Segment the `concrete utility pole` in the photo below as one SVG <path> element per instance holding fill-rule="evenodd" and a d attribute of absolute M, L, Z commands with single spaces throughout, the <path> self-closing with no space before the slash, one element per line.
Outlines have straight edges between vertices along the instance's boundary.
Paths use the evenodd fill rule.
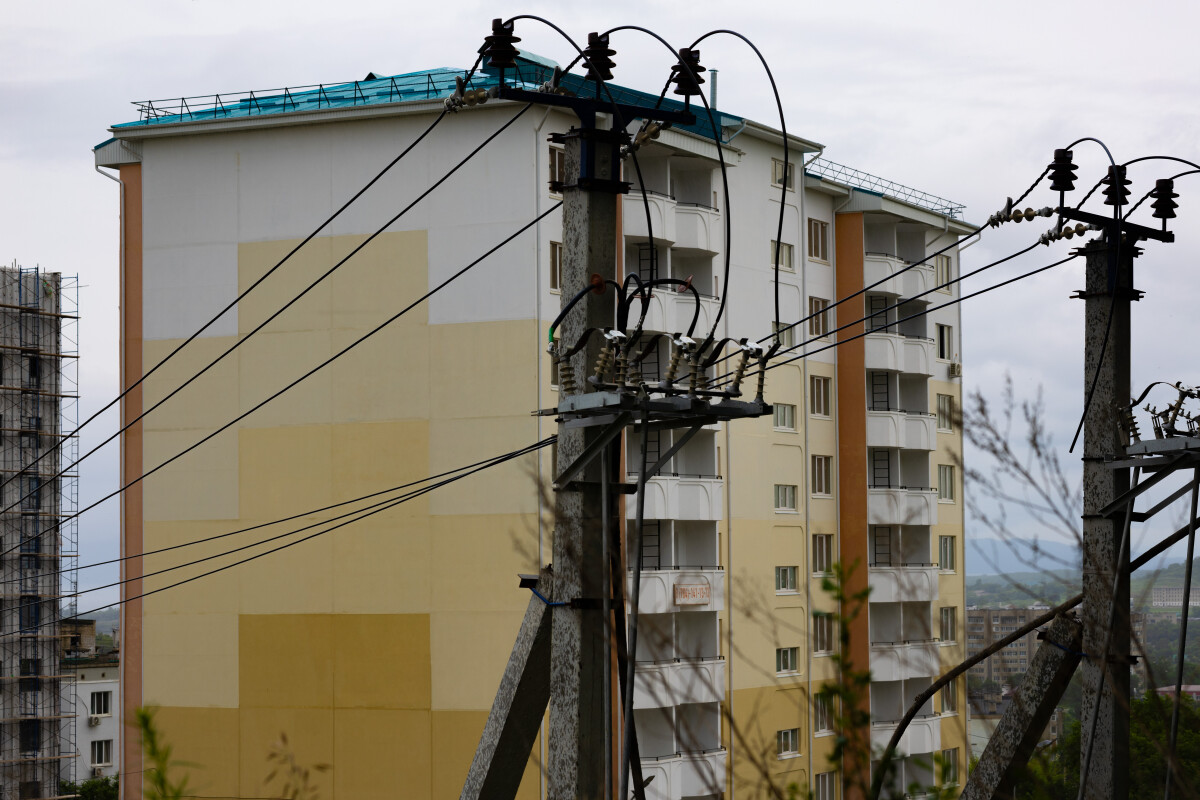
<path fill-rule="evenodd" d="M 1086 255 L 1085 324 L 1085 401 L 1091 392 L 1084 423 L 1083 485 L 1083 652 L 1090 655 L 1083 661 L 1082 757 L 1086 762 L 1091 738 L 1090 766 L 1085 769 L 1083 797 L 1098 800 L 1126 800 L 1128 793 L 1130 662 L 1129 603 L 1129 543 L 1118 520 L 1099 512 L 1130 489 L 1129 469 L 1111 469 L 1104 461 L 1124 454 L 1124 443 L 1120 440 L 1117 406 L 1127 404 L 1130 396 L 1130 303 L 1133 298 L 1133 260 L 1140 251 L 1132 240 L 1116 244 L 1120 233 L 1114 225 L 1102 240 L 1091 241 L 1083 248 Z M 1094 725 L 1095 736 L 1088 735 Z"/>
<path fill-rule="evenodd" d="M 551 692 L 549 740 L 554 743 L 548 758 L 549 797 L 555 800 L 602 800 L 606 777 L 604 739 L 611 708 L 605 708 L 603 685 L 609 666 L 606 659 L 607 623 L 602 614 L 601 598 L 605 590 L 602 567 L 603 543 L 600 459 L 592 460 L 579 479 L 557 490 L 553 548 L 554 600 L 574 605 L 557 609 L 552 619 Z M 579 186 L 585 158 L 593 158 L 591 177 L 603 181 L 616 180 L 619 163 L 614 163 L 612 146 L 596 146 L 598 139 L 613 135 L 593 127 L 577 129 L 565 135 L 566 178 L 563 190 L 563 286 L 576 287 L 591 285 L 594 275 L 604 280 L 615 280 L 617 194 L 610 191 L 590 191 Z M 573 344 L 587 329 L 613 326 L 615 291 L 588 294 L 562 322 L 560 329 L 562 341 Z M 556 473 L 563 474 L 601 434 L 599 428 L 559 426 Z M 595 362 L 603 339 L 595 336 L 570 360 L 576 375 L 583 378 Z M 564 307 L 571 297 L 563 292 Z"/>

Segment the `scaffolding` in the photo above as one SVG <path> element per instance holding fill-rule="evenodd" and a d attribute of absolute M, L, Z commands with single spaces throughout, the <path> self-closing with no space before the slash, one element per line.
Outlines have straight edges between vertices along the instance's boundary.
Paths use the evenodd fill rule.
<path fill-rule="evenodd" d="M 63 464 L 72 465 L 77 454 L 78 384 L 78 278 L 16 266 L 0 269 L 0 484 L 0 618 L 0 800 L 44 800 L 61 797 L 60 783 L 75 780 L 74 680 L 61 669 L 61 619 L 77 588 L 78 528 L 71 516 L 78 506 L 78 473 L 58 476 Z"/>

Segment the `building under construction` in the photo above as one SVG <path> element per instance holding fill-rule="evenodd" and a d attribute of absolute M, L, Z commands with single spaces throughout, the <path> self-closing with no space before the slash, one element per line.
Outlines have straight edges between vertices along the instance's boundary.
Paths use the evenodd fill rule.
<path fill-rule="evenodd" d="M 77 526 L 71 516 L 77 507 L 77 477 L 74 471 L 78 393 L 77 278 L 15 266 L 0 270 L 0 496 L 0 579 L 4 588 L 0 600 L 0 690 L 0 799 L 60 798 L 60 781 L 74 781 L 74 709 L 64 701 L 67 679 L 60 668 L 60 622 L 66 610 L 62 604 L 76 592 Z M 72 468 L 68 474 L 58 475 L 65 465 Z"/>

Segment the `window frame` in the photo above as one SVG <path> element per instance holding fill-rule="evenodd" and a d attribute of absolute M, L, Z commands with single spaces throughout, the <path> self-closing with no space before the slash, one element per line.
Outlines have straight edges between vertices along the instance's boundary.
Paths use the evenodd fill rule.
<path fill-rule="evenodd" d="M 774 509 L 776 513 L 798 513 L 798 486 L 791 484 L 774 484 L 774 501 L 775 505 Z M 785 504 L 790 490 L 790 495 L 791 505 L 781 505 L 780 489 L 783 490 Z"/>
<path fill-rule="evenodd" d="M 810 462 L 811 479 L 810 484 L 812 497 L 832 497 L 832 456 L 824 455 L 812 455 Z"/>
<path fill-rule="evenodd" d="M 113 765 L 113 739 L 101 739 L 90 741 L 90 751 L 91 761 L 90 766 L 95 767 L 109 767 Z M 97 753 L 98 749 L 102 760 L 97 759 Z M 102 759 L 106 754 L 107 760 Z"/>
<path fill-rule="evenodd" d="M 111 706 L 112 690 L 106 691 L 94 691 L 90 693 L 89 704 L 89 716 L 112 716 Z M 98 710 L 99 705 L 103 705 L 103 710 Z M 98 698 L 102 699 L 101 703 L 96 702 Z"/>
<path fill-rule="evenodd" d="M 796 432 L 796 407 L 794 404 L 782 403 L 775 403 L 773 406 L 773 429 L 777 431 Z M 790 424 L 786 424 L 789 420 L 780 420 L 781 413 L 787 410 L 790 414 Z M 787 412 L 782 415 L 787 417 Z"/>
<path fill-rule="evenodd" d="M 832 771 L 826 771 L 828 772 L 818 773 L 814 776 L 814 800 L 837 800 L 837 790 L 838 790 L 836 778 L 838 772 Z"/>
<path fill-rule="evenodd" d="M 800 743 L 799 728 L 792 728 L 788 729 L 782 729 L 777 731 L 777 758 L 786 758 L 796 756 L 800 754 L 799 743 Z"/>
<path fill-rule="evenodd" d="M 956 502 L 956 471 L 954 465 L 938 464 L 938 502 L 951 504 Z"/>
<path fill-rule="evenodd" d="M 958 714 L 958 703 L 957 680 L 952 680 L 941 690 L 942 698 L 942 714 Z"/>
<path fill-rule="evenodd" d="M 566 167 L 565 148 L 556 146 L 552 144 L 549 147 L 548 172 L 548 182 L 549 192 L 551 196 L 558 197 L 562 196 L 561 192 L 556 192 L 551 185 L 556 182 L 563 183 L 566 179 Z"/>
<path fill-rule="evenodd" d="M 794 254 L 795 248 L 793 244 L 776 240 L 770 240 L 770 266 L 773 270 L 775 263 L 776 250 L 781 244 L 783 249 L 779 262 L 780 269 L 795 273 L 795 261 Z"/>
<path fill-rule="evenodd" d="M 953 279 L 952 258 L 947 254 L 940 254 L 933 257 L 935 277 L 935 286 L 939 287 L 937 291 L 948 294 L 952 294 L 952 286 L 942 286 Z"/>
<path fill-rule="evenodd" d="M 563 247 L 562 242 L 550 241 L 549 260 L 549 291 L 554 294 L 560 294 L 562 290 L 562 257 Z"/>
<path fill-rule="evenodd" d="M 951 394 L 936 393 L 936 414 L 937 418 L 936 427 L 938 431 L 954 433 L 955 396 Z"/>
<path fill-rule="evenodd" d="M 808 222 L 808 258 L 824 263 L 830 264 L 828 239 L 829 223 L 825 221 L 809 217 Z"/>
<path fill-rule="evenodd" d="M 830 309 L 830 301 L 824 298 L 809 296 L 809 310 L 808 329 L 810 337 L 825 338 L 830 337 L 830 323 L 829 319 Z"/>
<path fill-rule="evenodd" d="M 825 575 L 830 574 L 834 560 L 833 555 L 834 535 L 829 533 L 817 533 L 812 535 L 812 573 L 818 575 Z"/>
<path fill-rule="evenodd" d="M 957 607 L 951 606 L 940 608 L 940 618 L 939 637 L 941 642 L 946 643 L 957 643 Z"/>
<path fill-rule="evenodd" d="M 773 187 L 785 186 L 788 191 L 795 191 L 795 164 L 790 162 L 786 162 L 786 168 L 781 170 L 784 167 L 785 162 L 781 159 L 772 158 L 771 185 Z M 781 171 L 784 173 L 781 179 L 780 173 Z"/>
<path fill-rule="evenodd" d="M 815 375 L 810 375 L 809 388 L 809 414 L 816 417 L 831 418 L 832 380 L 829 376 Z M 824 411 L 817 410 L 815 399 L 820 396 Z M 822 392 L 818 395 L 816 390 L 819 385 Z"/>
<path fill-rule="evenodd" d="M 798 566 L 775 566 L 775 588 L 776 594 L 796 594 L 799 592 L 798 585 Z"/>
<path fill-rule="evenodd" d="M 834 621 L 832 614 L 825 612 L 812 612 L 812 626 L 813 656 L 830 655 L 835 651 Z"/>
<path fill-rule="evenodd" d="M 936 359 L 940 361 L 953 361 L 953 326 L 937 323 L 935 331 L 937 336 L 935 344 L 937 351 Z"/>
<path fill-rule="evenodd" d="M 814 734 L 826 734 L 833 733 L 833 700 L 829 697 L 818 694 L 813 697 L 813 726 Z"/>
<path fill-rule="evenodd" d="M 944 572 L 956 572 L 956 536 L 939 536 L 939 559 L 938 563 L 939 571 Z"/>
<path fill-rule="evenodd" d="M 959 781 L 958 748 L 941 749 L 942 765 L 941 785 L 957 785 Z"/>
<path fill-rule="evenodd" d="M 772 335 L 779 334 L 780 343 L 782 348 L 789 348 L 795 346 L 795 330 L 796 326 L 781 322 L 772 322 L 771 327 Z"/>
<path fill-rule="evenodd" d="M 799 647 L 780 647 L 776 649 L 776 675 L 790 675 L 799 673 Z"/>

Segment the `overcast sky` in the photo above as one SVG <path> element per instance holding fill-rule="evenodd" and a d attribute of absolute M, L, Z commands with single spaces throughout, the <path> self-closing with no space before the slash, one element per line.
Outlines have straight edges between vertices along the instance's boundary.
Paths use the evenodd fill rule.
<path fill-rule="evenodd" d="M 966 204 L 968 221 L 981 223 L 1009 197 L 1022 193 L 1050 160 L 1053 150 L 1085 135 L 1103 139 L 1119 162 L 1154 153 L 1200 160 L 1200 66 L 1194 38 L 1200 10 L 1188 2 L 1005 4 L 926 2 L 781 3 L 644 2 L 564 3 L 439 3 L 181 0 L 9 2 L 0 27 L 0 260 L 81 276 L 83 413 L 87 416 L 117 394 L 118 186 L 94 172 L 91 147 L 108 138 L 107 126 L 135 118 L 134 100 L 331 82 L 438 67 L 468 67 L 493 17 L 527 13 L 545 15 L 581 42 L 588 32 L 629 23 L 653 28 L 679 48 L 713 27 L 735 28 L 756 42 L 772 66 L 783 96 L 789 131 L 827 145 L 827 158 Z M 1067 297 L 1083 285 L 1082 264 L 1072 264 L 965 304 L 964 313 L 965 390 L 995 393 L 1008 371 L 1022 397 L 1044 387 L 1050 428 L 1073 470 L 1078 458 L 1065 453 L 1082 405 L 1082 302 Z M 1198 323 L 1194 312 L 1200 179 L 1181 178 L 1176 245 L 1150 244 L 1138 262 L 1137 285 L 1148 294 L 1134 309 L 1134 386 L 1160 380 L 1200 383 L 1193 361 Z M 726 36 L 705 42 L 702 61 L 720 72 L 720 108 L 774 125 L 776 113 L 765 77 L 745 46 Z M 660 45 L 637 33 L 615 35 L 617 82 L 657 92 L 672 62 Z M 117 554 L 118 508 L 112 501 L 80 518 L 83 564 Z M 1022 248 L 1048 226 L 1040 220 L 989 233 L 963 254 L 964 270 Z M 117 488 L 116 448 L 95 455 L 80 468 L 83 504 Z M 522 46 L 565 64 L 574 54 L 550 29 L 526 20 L 517 25 Z M 967 292 L 1065 256 L 1068 243 L 1032 253 L 964 285 Z M 1151 161 L 1130 169 L 1135 197 L 1182 168 Z M 1091 186 L 1108 162 L 1098 145 L 1076 147 L 1082 186 Z M 114 417 L 90 425 L 81 442 L 85 450 L 116 428 Z M 82 572 L 82 587 L 114 579 L 114 569 Z M 81 599 L 82 609 L 116 599 L 115 589 Z M 1037 207 L 1055 199 L 1044 190 L 1029 199 Z"/>

